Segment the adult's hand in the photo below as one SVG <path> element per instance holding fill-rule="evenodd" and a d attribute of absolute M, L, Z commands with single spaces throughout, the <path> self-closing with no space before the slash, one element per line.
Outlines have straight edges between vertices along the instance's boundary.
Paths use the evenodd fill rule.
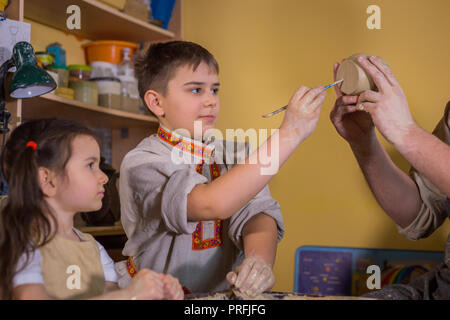
<path fill-rule="evenodd" d="M 334 86 L 337 97 L 334 107 L 330 114 L 330 119 L 338 132 L 351 146 L 362 146 L 366 145 L 368 140 L 374 135 L 374 126 L 371 118 L 369 114 L 357 108 L 358 96 L 352 96 L 344 95 L 338 86 Z M 334 74 L 334 81 L 336 81 L 336 73 L 340 63 L 335 63 L 333 68 Z"/>
<path fill-rule="evenodd" d="M 411 130 L 417 127 L 409 109 L 408 103 L 402 88 L 391 70 L 380 58 L 373 56 L 368 57 L 358 56 L 357 59 L 360 64 L 372 77 L 378 89 L 378 92 L 370 90 L 364 92 L 358 97 L 357 108 L 367 111 L 371 116 L 372 120 L 377 128 L 384 137 L 395 146 L 398 147 L 405 143 L 405 138 Z"/>

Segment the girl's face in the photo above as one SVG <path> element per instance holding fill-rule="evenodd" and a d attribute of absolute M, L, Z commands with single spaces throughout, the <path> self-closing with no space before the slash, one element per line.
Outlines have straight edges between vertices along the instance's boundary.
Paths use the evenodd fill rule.
<path fill-rule="evenodd" d="M 104 189 L 103 185 L 108 182 L 108 177 L 99 169 L 100 153 L 100 149 L 98 143 L 93 137 L 86 135 L 78 135 L 72 142 L 72 154 L 66 166 L 65 174 L 60 176 L 56 195 L 55 199 L 58 203 L 59 209 L 70 213 L 98 211 L 102 206 L 102 199 L 104 196 Z"/>

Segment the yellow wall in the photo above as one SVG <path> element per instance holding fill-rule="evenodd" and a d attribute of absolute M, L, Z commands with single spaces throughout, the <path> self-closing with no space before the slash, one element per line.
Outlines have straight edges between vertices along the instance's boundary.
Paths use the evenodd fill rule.
<path fill-rule="evenodd" d="M 431 131 L 442 115 L 444 105 L 449 100 L 448 87 L 450 42 L 448 38 L 450 1 L 446 0 L 313 0 L 184 0 L 184 39 L 201 43 L 214 54 L 220 64 L 221 98 L 222 109 L 218 124 L 218 129 L 237 128 L 276 128 L 281 124 L 282 115 L 262 120 L 261 115 L 285 104 L 299 85 L 317 86 L 332 83 L 332 64 L 356 52 L 365 52 L 381 56 L 388 61 L 406 93 L 415 119 L 425 129 Z M 329 91 L 317 129 L 299 148 L 270 183 L 272 195 L 281 203 L 287 233 L 279 246 L 275 268 L 276 283 L 275 290 L 288 291 L 293 290 L 295 249 L 303 245 L 314 245 L 431 250 L 442 250 L 450 228 L 448 221 L 430 238 L 413 242 L 398 234 L 394 225 L 385 215 L 372 196 L 346 143 L 337 134 L 328 117 L 335 98 L 334 91 Z M 73 36 L 32 22 L 31 42 L 37 51 L 43 50 L 50 43 L 58 39 L 67 51 L 67 64 L 85 63 L 81 43 Z M 371 3 L 381 6 L 382 30 L 367 30 L 366 25 L 366 9 Z M 384 144 L 396 163 L 406 171 L 409 164 L 383 140 Z"/>
<path fill-rule="evenodd" d="M 388 61 L 407 95 L 412 112 L 419 125 L 430 132 L 442 116 L 445 104 L 450 98 L 448 94 L 450 63 L 448 56 L 450 45 L 448 33 L 450 29 L 450 1 L 446 0 L 313 0 L 184 0 L 184 39 L 200 43 L 214 54 L 220 64 L 221 100 L 221 112 L 217 128 L 278 128 L 283 116 L 264 119 L 260 116 L 284 105 L 299 85 L 313 86 L 330 84 L 333 80 L 332 64 L 358 51 L 381 56 Z M 304 245 L 314 245 L 409 249 L 443 250 L 450 227 L 449 221 L 429 238 L 416 242 L 410 241 L 397 233 L 396 228 L 375 201 L 346 142 L 338 136 L 329 119 L 329 113 L 334 103 L 335 95 L 330 89 L 316 131 L 304 142 L 270 183 L 272 195 L 280 202 L 286 227 L 286 235 L 279 245 L 275 269 L 276 282 L 275 290 L 293 290 L 295 249 Z M 368 30 L 366 26 L 366 9 L 372 3 L 381 7 L 382 30 Z M 406 161 L 383 140 L 394 161 L 404 170 L 409 169 Z"/>

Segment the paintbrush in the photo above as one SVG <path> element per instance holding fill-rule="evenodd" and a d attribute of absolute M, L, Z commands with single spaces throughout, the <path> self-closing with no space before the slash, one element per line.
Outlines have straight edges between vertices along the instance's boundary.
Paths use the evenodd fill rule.
<path fill-rule="evenodd" d="M 261 117 L 266 118 L 267 118 L 272 116 L 285 110 L 289 106 L 287 105 L 286 105 L 268 114 L 266 114 Z M 324 91 L 325 90 L 331 87 L 344 81 L 344 79 L 342 79 L 335 82 L 324 87 Z"/>

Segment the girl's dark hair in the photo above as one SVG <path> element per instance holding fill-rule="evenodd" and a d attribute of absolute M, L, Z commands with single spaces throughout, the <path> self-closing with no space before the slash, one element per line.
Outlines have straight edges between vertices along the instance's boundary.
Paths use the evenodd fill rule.
<path fill-rule="evenodd" d="M 8 184 L 8 197 L 6 205 L 0 213 L 0 298 L 5 299 L 12 299 L 13 277 L 26 266 L 33 251 L 49 242 L 54 236 L 55 228 L 52 232 L 52 225 L 57 229 L 57 221 L 44 199 L 38 179 L 38 167 L 44 167 L 58 174 L 64 174 L 66 165 L 71 156 L 72 142 L 76 136 L 83 135 L 91 136 L 99 141 L 95 133 L 83 125 L 69 120 L 55 119 L 41 119 L 25 122 L 12 131 L 0 158 L 3 175 Z M 29 141 L 36 142 L 37 150 L 26 146 Z M 18 262 L 25 252 L 26 258 L 25 263 L 18 266 Z"/>

